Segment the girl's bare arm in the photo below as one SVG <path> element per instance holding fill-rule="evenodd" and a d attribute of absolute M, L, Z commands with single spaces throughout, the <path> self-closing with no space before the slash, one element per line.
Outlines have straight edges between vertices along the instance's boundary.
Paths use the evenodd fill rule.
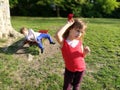
<path fill-rule="evenodd" d="M 74 22 L 69 22 L 65 24 L 61 29 L 56 32 L 55 37 L 59 44 L 62 45 L 63 41 L 63 37 L 62 37 L 64 33 L 73 23 Z"/>

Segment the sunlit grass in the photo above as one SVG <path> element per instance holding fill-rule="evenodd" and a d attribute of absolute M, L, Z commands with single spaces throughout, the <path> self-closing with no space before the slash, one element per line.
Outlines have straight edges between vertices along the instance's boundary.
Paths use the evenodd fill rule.
<path fill-rule="evenodd" d="M 91 53 L 87 56 L 85 60 L 87 65 L 87 69 L 81 86 L 82 90 L 120 90 L 120 73 L 119 71 L 120 65 L 120 20 L 118 19 L 114 19 L 94 18 L 82 18 L 87 22 L 88 28 L 87 26 L 86 34 L 84 40 L 84 46 L 88 45 L 91 49 Z M 3 90 L 62 90 L 63 80 L 64 67 L 64 63 L 60 53 L 59 50 L 54 56 L 47 58 L 43 59 L 39 59 L 40 56 L 35 55 L 34 60 L 30 62 L 29 62 L 21 57 L 19 58 L 13 57 L 13 55 L 9 52 L 13 52 L 11 51 L 8 52 L 10 53 L 4 53 L 1 48 L 0 53 L 0 89 Z M 13 17 L 11 18 L 12 22 L 12 25 L 15 29 L 18 32 L 21 27 L 25 26 L 25 27 L 34 29 L 36 31 L 40 29 L 47 29 L 53 37 L 55 33 L 57 29 L 58 29 L 65 24 L 67 19 L 65 18 L 49 18 L 29 17 Z M 37 53 L 39 53 L 33 48 L 35 47 L 31 47 L 28 51 L 28 53 L 33 51 L 33 55 Z M 13 50 L 17 47 L 15 46 L 11 47 L 10 46 L 10 50 Z M 5 41 L 0 40 L 0 43 L 3 43 Z"/>

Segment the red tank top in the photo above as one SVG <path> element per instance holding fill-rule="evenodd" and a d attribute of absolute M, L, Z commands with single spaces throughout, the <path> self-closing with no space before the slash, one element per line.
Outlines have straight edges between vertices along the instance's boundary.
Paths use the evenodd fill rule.
<path fill-rule="evenodd" d="M 84 57 L 81 46 L 82 46 L 82 42 L 80 40 L 76 47 L 72 47 L 69 45 L 68 44 L 65 39 L 63 42 L 63 47 L 61 48 L 62 54 L 65 64 L 65 66 L 68 70 L 73 72 L 78 71 L 83 71 L 86 69 L 85 60 L 84 62 Z"/>

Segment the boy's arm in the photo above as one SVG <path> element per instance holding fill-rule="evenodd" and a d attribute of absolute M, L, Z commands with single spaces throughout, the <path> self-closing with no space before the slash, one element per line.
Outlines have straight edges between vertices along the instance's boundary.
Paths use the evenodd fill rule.
<path fill-rule="evenodd" d="M 62 37 L 65 32 L 73 23 L 74 22 L 69 22 L 65 24 L 61 29 L 56 32 L 55 37 L 59 44 L 62 45 L 63 41 L 63 37 Z"/>

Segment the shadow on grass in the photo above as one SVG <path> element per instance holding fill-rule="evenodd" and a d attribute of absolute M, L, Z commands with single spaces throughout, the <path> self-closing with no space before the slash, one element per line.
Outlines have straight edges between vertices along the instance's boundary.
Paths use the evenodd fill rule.
<path fill-rule="evenodd" d="M 5 47 L 0 47 L 0 53 L 3 53 L 11 55 L 12 54 L 29 54 L 29 53 L 33 55 L 38 55 L 39 54 L 39 50 L 38 50 L 37 46 L 33 45 L 29 47 L 29 45 L 26 46 L 24 43 L 25 39 L 23 38 L 21 38 L 21 39 L 13 43 L 9 46 Z"/>

